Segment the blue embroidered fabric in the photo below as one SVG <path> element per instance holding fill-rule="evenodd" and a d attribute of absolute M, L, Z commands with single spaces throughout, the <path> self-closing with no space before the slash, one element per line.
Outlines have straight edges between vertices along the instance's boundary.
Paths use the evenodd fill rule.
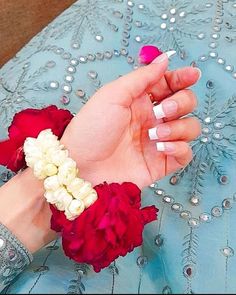
<path fill-rule="evenodd" d="M 143 44 L 153 44 L 164 50 L 176 49 L 178 55 L 170 63 L 171 69 L 187 65 L 199 66 L 203 74 L 201 80 L 193 88 L 198 96 L 199 105 L 194 114 L 199 118 L 202 124 L 202 135 L 192 143 L 194 155 L 192 162 L 185 168 L 155 183 L 143 191 L 143 205 L 154 204 L 160 209 L 159 220 L 148 225 L 145 230 L 143 246 L 124 257 L 118 259 L 107 268 L 97 274 L 87 265 L 74 263 L 64 255 L 59 241 L 55 241 L 38 252 L 30 266 L 4 291 L 9 294 L 32 293 L 58 293 L 62 294 L 103 293 L 133 294 L 144 293 L 154 294 L 209 293 L 236 293 L 236 233 L 235 229 L 236 215 L 235 161 L 236 151 L 236 58 L 235 54 L 236 36 L 236 0 L 79 0 L 58 17 L 36 36 L 11 60 L 0 71 L 0 138 L 6 138 L 6 130 L 15 112 L 28 107 L 40 108 L 52 103 L 76 113 L 98 88 L 104 84 L 140 66 L 137 60 L 138 51 Z M 1 166 L 1 178 L 3 184 L 11 176 L 10 172 Z"/>

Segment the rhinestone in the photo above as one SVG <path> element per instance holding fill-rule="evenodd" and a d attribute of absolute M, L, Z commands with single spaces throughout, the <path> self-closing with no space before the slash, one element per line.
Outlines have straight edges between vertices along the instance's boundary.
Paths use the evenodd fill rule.
<path fill-rule="evenodd" d="M 72 59 L 71 58 L 70 63 L 72 66 L 77 66 L 79 63 L 80 62 L 76 59 Z"/>
<path fill-rule="evenodd" d="M 64 81 L 71 82 L 69 83 L 73 82 L 74 78 L 72 75 L 66 75 L 64 79 L 66 80 Z"/>
<path fill-rule="evenodd" d="M 215 26 L 214 25 L 213 30 L 217 32 L 221 31 L 221 28 L 219 26 Z"/>
<path fill-rule="evenodd" d="M 215 121 L 214 126 L 216 129 L 221 129 L 225 127 L 225 124 L 221 122 L 216 122 Z"/>
<path fill-rule="evenodd" d="M 211 51 L 210 53 L 209 51 L 209 56 L 212 58 L 216 58 L 218 55 L 218 53 L 213 51 Z"/>
<path fill-rule="evenodd" d="M 175 204 L 172 204 L 171 208 L 174 212 L 178 213 L 182 211 L 183 209 L 183 208 L 182 204 L 178 203 L 173 203 Z"/>
<path fill-rule="evenodd" d="M 142 41 L 141 35 L 140 37 L 139 35 L 135 37 L 135 41 L 139 43 Z"/>
<path fill-rule="evenodd" d="M 76 95 L 80 97 L 81 98 L 85 97 L 85 92 L 83 90 L 79 89 L 76 91 Z"/>
<path fill-rule="evenodd" d="M 191 265 L 186 265 L 183 270 L 184 276 L 188 278 L 194 277 L 193 276 L 195 272 L 194 269 L 195 268 Z"/>
<path fill-rule="evenodd" d="M 174 202 L 174 198 L 173 198 L 169 196 L 164 196 L 163 198 L 163 202 L 168 204 L 172 204 Z"/>
<path fill-rule="evenodd" d="M 8 253 L 9 260 L 12 261 L 16 260 L 17 256 L 17 255 L 13 249 L 10 249 Z"/>
<path fill-rule="evenodd" d="M 142 22 L 140 21 L 135 21 L 136 28 L 137 27 L 139 28 L 142 27 Z"/>
<path fill-rule="evenodd" d="M 176 10 L 177 9 L 174 8 L 170 9 L 170 14 L 174 15 L 175 13 L 176 15 Z"/>
<path fill-rule="evenodd" d="M 170 184 L 175 185 L 179 182 L 179 177 L 175 175 L 171 177 L 170 180 Z"/>
<path fill-rule="evenodd" d="M 188 219 L 191 218 L 191 212 L 190 212 L 186 210 L 182 210 L 184 211 L 180 212 L 180 217 L 184 219 Z"/>
<path fill-rule="evenodd" d="M 104 54 L 105 58 L 110 59 L 111 59 L 113 55 L 112 52 L 108 51 L 107 50 Z"/>
<path fill-rule="evenodd" d="M 55 81 L 51 81 L 49 84 L 49 87 L 52 89 L 57 89 L 59 86 L 59 82 Z"/>
<path fill-rule="evenodd" d="M 64 51 L 64 49 L 62 48 L 57 48 L 55 51 L 56 54 L 62 54 Z"/>
<path fill-rule="evenodd" d="M 175 23 L 176 19 L 173 17 L 171 18 L 170 19 L 170 23 Z"/>
<path fill-rule="evenodd" d="M 69 93 L 73 90 L 72 89 L 71 85 L 67 84 L 63 84 L 62 87 L 62 88 L 65 93 Z"/>
<path fill-rule="evenodd" d="M 67 105 L 70 103 L 70 98 L 68 96 L 64 95 L 63 95 L 60 100 L 62 104 Z"/>
<path fill-rule="evenodd" d="M 213 4 L 211 3 L 206 3 L 206 7 L 209 8 L 213 6 Z"/>
<path fill-rule="evenodd" d="M 232 208 L 233 204 L 233 199 L 231 198 L 228 198 L 224 199 L 222 203 L 222 207 L 226 210 L 228 210 Z"/>
<path fill-rule="evenodd" d="M 65 53 L 64 53 L 62 57 L 64 58 L 62 59 L 70 59 L 71 58 L 71 54 L 67 52 Z"/>
<path fill-rule="evenodd" d="M 87 57 L 89 61 L 94 61 L 96 58 L 94 54 L 88 54 Z"/>
<path fill-rule="evenodd" d="M 174 27 L 170 27 L 168 30 L 172 32 L 173 30 L 174 32 Z"/>
<path fill-rule="evenodd" d="M 140 256 L 138 257 L 136 262 L 139 267 L 144 267 L 146 264 L 147 266 L 148 260 L 147 256 Z"/>
<path fill-rule="evenodd" d="M 123 33 L 122 33 L 124 38 L 130 38 L 130 33 L 127 31 L 123 31 Z"/>
<path fill-rule="evenodd" d="M 199 33 L 197 37 L 199 37 L 197 38 L 201 40 L 205 38 L 205 34 L 203 33 Z"/>
<path fill-rule="evenodd" d="M 228 182 L 228 177 L 225 175 L 221 175 L 218 180 L 219 183 L 222 184 L 227 184 Z"/>
<path fill-rule="evenodd" d="M 215 21 L 217 24 L 222 24 L 223 22 L 224 21 L 220 18 L 216 18 Z"/>
<path fill-rule="evenodd" d="M 179 13 L 180 18 L 181 17 L 185 17 L 186 16 L 186 12 L 184 11 L 183 11 Z"/>
<path fill-rule="evenodd" d="M 211 221 L 211 215 L 210 215 L 207 213 L 201 213 L 199 217 L 199 220 L 202 222 L 207 222 L 207 223 Z"/>
<path fill-rule="evenodd" d="M 122 48 L 120 51 L 121 55 L 126 56 L 128 55 L 128 50 L 126 48 Z"/>
<path fill-rule="evenodd" d="M 133 7 L 134 5 L 133 1 L 128 1 L 127 4 L 128 6 Z"/>
<path fill-rule="evenodd" d="M 215 49 L 218 45 L 218 43 L 216 42 L 211 42 L 209 45 L 209 47 Z"/>
<path fill-rule="evenodd" d="M 73 47 L 71 48 L 77 49 L 81 46 L 80 45 L 78 42 L 74 42 L 74 44 L 73 42 L 71 46 Z"/>
<path fill-rule="evenodd" d="M 120 54 L 119 50 L 115 49 L 114 50 L 114 55 L 116 56 L 120 56 Z"/>
<path fill-rule="evenodd" d="M 163 196 L 164 195 L 164 191 L 160 189 L 157 189 L 155 192 L 155 194 L 159 196 Z"/>
<path fill-rule="evenodd" d="M 143 4 L 139 4 L 138 7 L 141 11 L 142 10 L 145 8 L 145 5 Z"/>
<path fill-rule="evenodd" d="M 28 62 L 24 64 L 23 69 L 29 68 L 29 67 L 31 64 L 32 63 Z"/>
<path fill-rule="evenodd" d="M 216 206 L 212 208 L 211 212 L 212 216 L 217 217 L 218 217 L 222 216 L 223 212 L 222 208 L 218 206 Z"/>
<path fill-rule="evenodd" d="M 155 183 L 152 183 L 149 187 L 153 189 L 157 189 L 158 188 L 158 184 L 154 182 Z"/>
<path fill-rule="evenodd" d="M 232 29 L 232 25 L 228 22 L 225 22 L 225 24 L 226 28 L 231 29 Z"/>
<path fill-rule="evenodd" d="M 95 39 L 100 42 L 103 41 L 103 36 L 101 35 L 97 35 L 96 34 Z"/>
<path fill-rule="evenodd" d="M 162 294 L 172 294 L 172 290 L 169 286 L 165 286 L 162 291 Z"/>
<path fill-rule="evenodd" d="M 160 248 L 163 244 L 164 241 L 161 234 L 158 234 L 155 238 L 154 242 L 156 243 L 154 244 Z"/>
<path fill-rule="evenodd" d="M 232 42 L 233 39 L 231 37 L 227 36 L 225 36 L 225 40 L 228 42 Z"/>
<path fill-rule="evenodd" d="M 207 143 L 211 141 L 210 140 L 208 137 L 201 137 L 200 141 L 203 143 Z"/>
<path fill-rule="evenodd" d="M 200 204 L 201 198 L 198 196 L 195 195 L 191 196 L 189 200 L 192 205 L 197 206 Z"/>
<path fill-rule="evenodd" d="M 228 247 L 225 247 L 220 250 L 223 255 L 227 257 L 231 257 L 234 256 L 234 250 L 230 247 L 226 246 Z"/>
<path fill-rule="evenodd" d="M 216 33 L 214 33 L 211 35 L 213 39 L 219 39 L 220 35 L 221 34 Z"/>
<path fill-rule="evenodd" d="M 217 63 L 222 65 L 225 64 L 225 60 L 222 58 L 218 58 L 217 61 Z"/>
<path fill-rule="evenodd" d="M 168 19 L 168 15 L 165 13 L 161 15 L 161 18 L 164 20 Z"/>
<path fill-rule="evenodd" d="M 121 19 L 123 16 L 123 14 L 119 11 L 113 11 L 113 15 L 116 17 Z"/>
<path fill-rule="evenodd" d="M 49 267 L 44 265 L 42 266 L 41 266 L 35 269 L 34 271 L 35 273 L 39 273 L 43 274 L 49 271 Z"/>
<path fill-rule="evenodd" d="M 189 218 L 188 225 L 191 227 L 198 227 L 200 225 L 199 220 L 195 218 L 191 218 L 190 220 Z"/>
<path fill-rule="evenodd" d="M 88 77 L 92 79 L 96 79 L 98 75 L 99 74 L 95 71 L 89 71 L 88 73 Z"/>
<path fill-rule="evenodd" d="M 204 121 L 206 124 L 210 124 L 212 120 L 211 117 L 206 117 L 204 120 Z M 209 83 L 211 82 L 210 80 L 206 83 L 210 82 Z M 211 88 L 213 88 L 212 85 Z M 209 87 L 208 86 L 208 88 L 209 88 Z"/>
<path fill-rule="evenodd" d="M 130 31 L 132 27 L 131 26 L 129 23 L 125 23 L 124 28 L 125 29 Z"/>
<path fill-rule="evenodd" d="M 232 75 L 235 80 L 236 78 L 236 73 L 235 71 Z"/>
<path fill-rule="evenodd" d="M 236 3 L 235 3 L 232 5 L 234 9 L 235 7 L 236 9 Z"/>
<path fill-rule="evenodd" d="M 104 54 L 99 52 L 96 53 L 96 58 L 99 60 L 103 60 L 104 58 Z"/>
<path fill-rule="evenodd" d="M 83 56 L 80 56 L 79 58 L 79 62 L 82 63 L 86 63 L 87 61 L 87 57 Z"/>
<path fill-rule="evenodd" d="M 205 134 L 209 134 L 210 130 L 211 129 L 207 127 L 203 127 L 205 128 L 202 128 L 202 133 Z"/>
<path fill-rule="evenodd" d="M 233 72 L 234 68 L 232 65 L 227 65 L 226 67 L 225 65 L 225 70 L 229 72 Z"/>
<path fill-rule="evenodd" d="M 71 73 L 75 73 L 76 72 L 76 68 L 74 66 L 71 66 L 67 67 L 67 72 Z"/>
<path fill-rule="evenodd" d="M 166 29 L 167 28 L 167 24 L 165 23 L 163 23 L 160 25 L 161 29 Z"/>
<path fill-rule="evenodd" d="M 0 237 L 0 250 L 2 250 L 5 246 L 6 243 L 4 239 Z"/>
<path fill-rule="evenodd" d="M 55 67 L 56 63 L 53 61 L 49 61 L 46 63 L 46 67 L 51 68 Z"/>
<path fill-rule="evenodd" d="M 207 60 L 209 58 L 205 55 L 203 55 L 199 57 L 199 60 L 203 62 Z"/>
<path fill-rule="evenodd" d="M 127 57 L 127 61 L 129 64 L 133 64 L 134 62 L 134 58 L 130 56 Z"/>
<path fill-rule="evenodd" d="M 216 132 L 214 133 L 213 134 L 213 138 L 217 140 L 222 140 L 223 139 L 223 135 L 221 133 L 217 132 Z"/>
<path fill-rule="evenodd" d="M 123 46 L 127 47 L 129 45 L 129 41 L 126 39 L 122 39 L 122 41 L 121 42 Z"/>

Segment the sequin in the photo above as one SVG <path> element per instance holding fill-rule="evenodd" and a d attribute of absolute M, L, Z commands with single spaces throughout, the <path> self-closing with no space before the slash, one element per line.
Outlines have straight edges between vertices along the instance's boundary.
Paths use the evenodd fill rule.
<path fill-rule="evenodd" d="M 72 89 L 71 85 L 67 84 L 63 84 L 62 86 L 62 90 L 66 93 L 71 93 Z"/>
<path fill-rule="evenodd" d="M 115 49 L 114 50 L 114 55 L 116 56 L 120 56 L 120 54 L 119 50 Z"/>
<path fill-rule="evenodd" d="M 63 95 L 60 100 L 62 104 L 67 105 L 70 103 L 70 98 L 68 96 L 64 95 Z"/>
<path fill-rule="evenodd" d="M 211 51 L 210 53 L 209 51 L 209 56 L 212 58 L 216 58 L 218 55 L 218 53 L 213 51 Z"/>
<path fill-rule="evenodd" d="M 14 249 L 10 249 L 8 252 L 8 256 L 10 261 L 15 261 L 17 258 L 17 254 Z"/>
<path fill-rule="evenodd" d="M 142 22 L 140 21 L 135 21 L 135 26 L 139 28 L 143 27 L 142 26 Z"/>
<path fill-rule="evenodd" d="M 107 50 L 104 54 L 104 57 L 107 59 L 111 59 L 113 55 L 112 52 L 108 51 Z"/>
<path fill-rule="evenodd" d="M 209 58 L 205 55 L 203 55 L 199 57 L 199 61 L 203 62 L 207 60 Z"/>
<path fill-rule="evenodd" d="M 103 40 L 103 36 L 101 35 L 96 35 L 95 38 L 97 41 L 102 42 Z"/>
<path fill-rule="evenodd" d="M 233 78 L 236 79 L 236 73 L 235 71 L 232 75 Z"/>
<path fill-rule="evenodd" d="M 87 57 L 89 61 L 94 61 L 96 58 L 94 54 L 88 54 Z"/>
<path fill-rule="evenodd" d="M 165 194 L 164 191 L 165 190 L 158 189 L 156 191 L 155 189 L 155 194 L 159 196 L 163 196 Z"/>
<path fill-rule="evenodd" d="M 224 199 L 222 203 L 222 207 L 226 210 L 228 210 L 232 208 L 233 204 L 233 199 L 229 198 L 225 198 L 227 199 Z"/>
<path fill-rule="evenodd" d="M 174 202 L 174 198 L 169 196 L 164 196 L 163 198 L 163 202 L 168 204 L 172 204 Z"/>
<path fill-rule="evenodd" d="M 213 39 L 219 39 L 220 38 L 220 34 L 216 33 L 214 33 L 211 35 Z"/>
<path fill-rule="evenodd" d="M 88 73 L 88 77 L 92 79 L 96 79 L 98 75 L 99 74 L 95 71 L 89 71 Z"/>
<path fill-rule="evenodd" d="M 168 15 L 165 13 L 161 15 L 161 18 L 164 20 L 168 19 Z"/>
<path fill-rule="evenodd" d="M 205 38 L 205 34 L 203 33 L 199 33 L 197 37 L 199 37 L 197 38 L 201 40 Z"/>
<path fill-rule="evenodd" d="M 211 42 L 209 45 L 209 47 L 214 49 L 215 48 L 219 45 L 215 42 Z"/>
<path fill-rule="evenodd" d="M 173 203 L 175 204 L 172 204 L 171 208 L 174 212 L 178 213 L 182 211 L 183 209 L 183 208 L 182 204 L 178 203 Z"/>
<path fill-rule="evenodd" d="M 218 58 L 217 61 L 217 63 L 222 65 L 225 64 L 225 60 L 222 58 Z"/>
<path fill-rule="evenodd" d="M 82 63 L 86 63 L 87 61 L 87 57 L 83 56 L 80 56 L 79 58 L 79 62 Z"/>
<path fill-rule="evenodd" d="M 163 245 L 164 241 L 161 234 L 158 234 L 155 238 L 154 243 L 155 241 L 155 245 L 159 248 Z"/>
<path fill-rule="evenodd" d="M 174 15 L 175 13 L 176 15 L 176 10 L 177 9 L 174 8 L 170 9 L 170 14 Z"/>
<path fill-rule="evenodd" d="M 134 58 L 130 56 L 127 57 L 127 61 L 129 64 L 133 64 L 134 62 Z"/>
<path fill-rule="evenodd" d="M 76 95 L 81 98 L 85 97 L 85 92 L 83 90 L 79 89 L 76 91 Z"/>
<path fill-rule="evenodd" d="M 226 65 L 225 68 L 226 71 L 231 72 L 235 69 L 234 68 L 232 65 Z"/>
<path fill-rule="evenodd" d="M 122 48 L 120 51 L 121 55 L 126 56 L 128 55 L 128 50 L 126 48 Z"/>
<path fill-rule="evenodd" d="M 210 124 L 212 121 L 211 117 L 206 117 L 204 120 L 204 121 L 206 124 Z M 213 85 L 209 80 L 207 83 L 207 87 L 209 88 L 213 88 L 214 83 Z"/>
<path fill-rule="evenodd" d="M 171 177 L 169 183 L 170 181 L 170 184 L 174 185 L 178 184 L 179 180 L 180 180 L 178 176 L 175 175 Z"/>
<path fill-rule="evenodd" d="M 219 183 L 224 185 L 228 183 L 228 176 L 226 175 L 221 175 L 218 179 L 218 181 Z"/>
<path fill-rule="evenodd" d="M 77 66 L 79 64 L 79 60 L 74 58 L 70 60 L 70 64 L 73 66 Z"/>
<path fill-rule="evenodd" d="M 70 83 L 74 81 L 74 77 L 71 75 L 67 75 L 64 77 L 65 81 Z"/>
<path fill-rule="evenodd" d="M 56 63 L 53 61 L 48 61 L 46 64 L 47 69 L 48 68 L 52 68 L 56 66 Z"/>
<path fill-rule="evenodd" d="M 217 217 L 218 217 L 222 216 L 223 212 L 222 208 L 218 206 L 216 206 L 212 208 L 211 212 L 212 216 Z"/>
<path fill-rule="evenodd" d="M 193 265 L 186 265 L 183 270 L 183 273 L 185 277 L 189 278 L 193 277 L 195 273 L 195 269 Z"/>
<path fill-rule="evenodd" d="M 134 2 L 132 1 L 128 1 L 127 4 L 128 6 L 133 7 L 134 7 Z"/>
<path fill-rule="evenodd" d="M 142 10 L 145 8 L 145 5 L 143 4 L 139 4 L 138 7 L 141 11 Z"/>
<path fill-rule="evenodd" d="M 140 43 L 142 40 L 141 36 L 136 36 L 135 39 L 136 42 Z"/>
<path fill-rule="evenodd" d="M 179 16 L 182 18 L 186 16 L 186 12 L 184 11 L 183 11 L 179 13 Z"/>
<path fill-rule="evenodd" d="M 59 82 L 55 81 L 51 81 L 49 84 L 49 87 L 52 89 L 58 89 L 59 85 Z"/>
<path fill-rule="evenodd" d="M 211 221 L 212 219 L 211 215 L 210 215 L 207 213 L 201 213 L 199 217 L 199 219 L 200 221 L 205 223 L 206 222 L 207 223 Z"/>
<path fill-rule="evenodd" d="M 226 246 L 228 247 L 225 247 L 220 250 L 222 254 L 226 257 L 230 257 L 234 256 L 234 252 L 233 248 Z"/>
<path fill-rule="evenodd" d="M 139 267 L 143 267 L 147 265 L 148 261 L 148 260 L 147 256 L 140 256 L 138 257 L 136 262 Z"/>
<path fill-rule="evenodd" d="M 71 58 L 71 54 L 67 52 L 63 54 L 62 57 L 64 59 L 70 59 Z"/>
<path fill-rule="evenodd" d="M 204 136 L 200 138 L 200 141 L 203 143 L 209 143 L 211 141 L 209 137 L 206 137 Z"/>
<path fill-rule="evenodd" d="M 166 29 L 167 27 L 166 23 L 163 23 L 160 25 L 161 29 Z"/>
<path fill-rule="evenodd" d="M 76 68 L 74 66 L 71 66 L 67 67 L 67 72 L 71 73 L 75 73 L 76 72 Z"/>
<path fill-rule="evenodd" d="M 200 224 L 198 219 L 194 218 L 190 218 L 188 222 L 188 225 L 191 227 L 195 228 L 199 226 L 199 224 Z"/>
<path fill-rule="evenodd" d="M 171 18 L 170 19 L 170 23 L 175 23 L 176 21 L 177 20 L 173 17 Z"/>
<path fill-rule="evenodd" d="M 214 126 L 216 129 L 221 129 L 225 127 L 225 123 L 221 122 L 216 122 L 215 121 Z"/>
<path fill-rule="evenodd" d="M 116 17 L 121 19 L 122 17 L 123 19 L 123 14 L 119 11 L 113 11 L 113 15 Z"/>
<path fill-rule="evenodd" d="M 197 206 L 199 205 L 201 200 L 200 196 L 192 195 L 194 196 L 191 196 L 189 200 L 192 205 Z"/>
<path fill-rule="evenodd" d="M 185 210 L 181 212 L 180 213 L 180 217 L 184 219 L 188 219 L 191 218 L 192 215 L 190 214 L 192 213 L 186 210 Z"/>

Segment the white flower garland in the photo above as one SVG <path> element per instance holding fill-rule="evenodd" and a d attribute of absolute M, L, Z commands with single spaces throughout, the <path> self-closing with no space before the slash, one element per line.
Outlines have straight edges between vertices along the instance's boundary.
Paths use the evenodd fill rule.
<path fill-rule="evenodd" d="M 55 205 L 58 210 L 65 212 L 67 219 L 72 220 L 79 216 L 83 211 L 94 203 L 97 199 L 97 194 L 90 183 L 78 177 L 79 172 L 76 166 L 76 162 L 68 157 L 68 152 L 63 145 L 61 145 L 57 137 L 52 133 L 51 128 L 41 131 L 37 138 L 28 137 L 25 141 L 24 146 L 25 158 L 27 165 L 32 168 L 36 177 L 40 179 L 44 180 L 45 197 L 49 203 Z"/>

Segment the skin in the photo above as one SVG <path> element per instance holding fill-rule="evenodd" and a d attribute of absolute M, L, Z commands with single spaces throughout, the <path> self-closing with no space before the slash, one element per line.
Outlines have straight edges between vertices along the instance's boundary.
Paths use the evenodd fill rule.
<path fill-rule="evenodd" d="M 174 71 L 167 71 L 168 63 L 167 55 L 163 54 L 152 63 L 126 75 L 102 87 L 79 112 L 73 119 L 66 129 L 61 141 L 69 151 L 70 156 L 77 162 L 81 177 L 89 181 L 94 185 L 105 181 L 109 182 L 116 182 L 131 181 L 138 185 L 141 189 L 146 186 L 172 172 L 188 164 L 192 157 L 192 152 L 188 143 L 200 134 L 200 123 L 194 118 L 181 118 L 196 108 L 197 101 L 193 91 L 186 89 L 196 83 L 200 76 L 199 70 L 192 67 L 181 68 Z M 26 169 L 0 188 L 0 221 L 10 229 L 32 253 L 36 251 L 56 237 L 55 233 L 50 228 L 50 212 L 49 207 L 43 196 L 43 184 L 33 176 L 31 169 Z M 158 152 L 156 148 L 157 140 L 151 141 L 148 136 L 148 128 L 156 127 L 169 126 L 171 132 L 169 136 L 160 140 L 164 142 L 172 142 L 172 150 L 168 152 Z M 174 100 L 178 107 L 175 113 L 160 120 L 156 119 L 153 112 L 153 103 L 163 103 L 168 100 Z"/>

